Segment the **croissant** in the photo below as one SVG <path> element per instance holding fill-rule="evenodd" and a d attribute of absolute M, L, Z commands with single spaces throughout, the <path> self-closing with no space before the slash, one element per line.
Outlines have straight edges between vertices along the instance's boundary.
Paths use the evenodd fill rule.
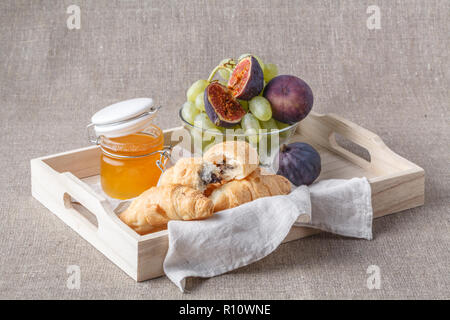
<path fill-rule="evenodd" d="M 208 180 L 204 171 L 207 171 L 207 165 L 204 164 L 202 158 L 180 158 L 173 167 L 167 169 L 161 176 L 158 185 L 161 186 L 174 184 L 178 184 L 186 186 L 202 191 L 206 189 L 208 182 L 212 182 L 216 182 L 216 175 L 219 172 L 214 172 L 214 168 L 210 168 L 209 180 Z"/>
<path fill-rule="evenodd" d="M 178 160 L 174 166 L 166 170 L 161 176 L 159 182 L 159 186 L 174 184 L 179 184 L 187 186 L 209 194 L 211 190 L 223 183 L 235 179 L 243 179 L 257 168 L 259 161 L 257 151 L 245 141 L 228 141 L 213 146 L 205 153 L 203 158 L 182 158 Z"/>
<path fill-rule="evenodd" d="M 208 149 L 203 156 L 204 161 L 213 163 L 215 165 L 220 169 L 220 173 L 223 181 L 229 181 L 233 179 L 237 179 L 239 180 L 244 178 L 253 172 L 259 165 L 259 159 L 257 151 L 246 141 L 226 141 L 215 145 Z"/>
<path fill-rule="evenodd" d="M 208 218 L 213 214 L 213 203 L 199 191 L 186 186 L 176 185 L 153 187 L 143 193 L 133 201 L 127 209 L 119 215 L 120 219 L 141 235 L 154 231 L 158 231 L 164 228 L 170 220 L 192 220 Z"/>
<path fill-rule="evenodd" d="M 289 194 L 291 188 L 291 184 L 287 179 L 279 175 L 262 175 L 260 167 L 247 177 L 241 180 L 234 180 L 224 184 L 220 187 L 214 190 L 209 197 L 212 201 L 214 205 L 214 212 L 232 208 L 259 198 L 270 196 Z"/>

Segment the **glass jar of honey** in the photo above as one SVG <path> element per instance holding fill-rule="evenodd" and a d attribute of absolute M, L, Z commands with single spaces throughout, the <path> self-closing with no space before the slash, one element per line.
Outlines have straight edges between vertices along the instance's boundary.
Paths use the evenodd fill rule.
<path fill-rule="evenodd" d="M 156 185 L 163 170 L 165 163 L 170 155 L 170 150 L 164 147 L 164 139 L 162 130 L 151 122 L 160 107 L 154 107 L 152 98 L 139 98 L 120 102 L 107 107 L 96 113 L 92 118 L 89 126 L 93 126 L 96 135 L 91 141 L 96 143 L 101 147 L 100 170 L 100 178 L 103 191 L 112 198 L 124 200 L 134 198 L 151 187 Z"/>

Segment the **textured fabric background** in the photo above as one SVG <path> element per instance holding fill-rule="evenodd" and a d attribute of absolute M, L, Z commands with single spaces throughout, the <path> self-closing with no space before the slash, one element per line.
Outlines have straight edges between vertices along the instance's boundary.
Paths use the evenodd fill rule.
<path fill-rule="evenodd" d="M 450 1 L 359 1 L 201 1 L 26 1 L 4 0 L 0 2 L 0 147 L 0 211 L 0 298 L 122 298 L 126 299 L 261 298 L 273 299 L 318 298 L 450 298 L 450 56 Z M 309 83 L 315 95 L 314 111 L 337 113 L 377 133 L 396 152 L 423 167 L 426 172 L 426 206 L 377 220 L 374 224 L 374 241 L 349 239 L 323 234 L 283 245 L 268 257 L 252 265 L 212 279 L 192 279 L 187 283 L 192 292 L 184 295 L 165 277 L 141 283 L 133 281 L 30 196 L 30 159 L 88 145 L 84 128 L 94 111 L 113 102 L 135 97 L 150 96 L 165 107 L 157 121 L 164 128 L 180 125 L 175 112 L 185 100 L 185 90 L 194 80 L 207 77 L 209 72 L 221 59 L 247 52 L 255 53 L 265 61 L 277 63 L 281 73 L 297 74 Z M 81 30 L 68 30 L 66 9 L 71 3 L 81 6 Z M 381 268 L 381 290 L 368 290 L 366 268 L 373 263 Z M 381 30 L 368 30 L 366 9 L 373 3 L 381 8 Z M 81 269 L 81 289 L 69 290 L 66 286 L 68 265 L 79 265 Z"/>

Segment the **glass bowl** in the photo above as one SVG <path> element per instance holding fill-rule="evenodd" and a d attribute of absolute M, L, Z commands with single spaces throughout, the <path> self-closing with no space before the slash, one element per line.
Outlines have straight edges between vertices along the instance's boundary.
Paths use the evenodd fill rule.
<path fill-rule="evenodd" d="M 189 131 L 192 138 L 191 142 L 195 151 L 195 154 L 200 155 L 213 145 L 225 141 L 229 141 L 244 140 L 257 149 L 260 159 L 260 163 L 263 165 L 271 165 L 273 158 L 278 152 L 281 145 L 288 143 L 289 139 L 294 133 L 299 122 L 289 125 L 281 129 L 270 129 L 272 130 L 261 129 L 257 132 L 246 132 L 242 129 L 224 128 L 217 128 L 220 130 L 213 130 L 195 126 L 183 118 L 182 113 L 180 108 L 179 112 L 179 116 L 183 124 L 183 127 Z"/>

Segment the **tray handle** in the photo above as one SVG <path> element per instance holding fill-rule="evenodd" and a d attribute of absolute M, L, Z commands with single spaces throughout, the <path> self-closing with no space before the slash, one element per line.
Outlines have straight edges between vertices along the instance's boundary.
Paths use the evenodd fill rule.
<path fill-rule="evenodd" d="M 67 194 L 76 201 L 78 202 L 93 214 L 96 216 L 97 220 L 101 220 L 103 218 L 109 216 L 105 208 L 106 200 L 102 197 L 94 192 L 90 187 L 86 185 L 71 173 L 69 172 L 65 172 L 60 174 L 60 181 L 64 186 L 65 194 Z M 68 207 L 67 200 L 68 199 L 64 199 L 66 209 Z"/>
<path fill-rule="evenodd" d="M 363 168 L 373 167 L 372 163 L 375 159 L 375 151 L 386 146 L 379 136 L 368 130 L 350 121 L 335 114 L 326 114 L 324 120 L 326 121 L 333 127 L 333 131 L 329 136 L 329 142 L 334 151 L 340 154 Z M 338 144 L 336 137 L 336 133 L 363 148 L 369 153 L 370 159 L 367 160 Z"/>
<path fill-rule="evenodd" d="M 340 134 L 349 140 L 367 149 L 371 154 L 378 149 L 386 147 L 386 146 L 380 137 L 374 133 L 344 118 L 335 114 L 329 114 L 323 115 L 323 120 L 327 122 L 333 130 L 335 132 Z"/>
<path fill-rule="evenodd" d="M 98 223 L 98 227 L 93 224 L 89 221 L 90 226 L 103 233 L 107 232 L 117 236 L 122 235 L 130 240 L 137 240 L 140 236 L 122 222 L 119 218 L 111 209 L 109 204 L 105 198 L 95 192 L 88 186 L 70 172 L 64 172 L 59 174 L 60 181 L 63 186 L 65 194 L 67 194 L 73 199 L 78 202 L 92 214 L 94 215 Z M 65 203 L 65 207 L 70 210 L 79 217 L 82 216 L 80 212 Z M 67 199 L 63 199 L 63 201 L 67 201 Z"/>
<path fill-rule="evenodd" d="M 364 168 L 378 169 L 383 170 L 384 165 L 388 164 L 389 166 L 401 169 L 410 167 L 411 163 L 398 155 L 388 148 L 378 135 L 344 118 L 335 114 L 322 114 L 311 112 L 311 117 L 304 125 L 300 124 L 299 129 L 303 134 L 311 137 L 315 140 L 319 139 L 320 144 L 330 149 L 351 161 Z M 370 161 L 364 159 L 339 145 L 336 140 L 336 133 L 367 150 L 370 156 Z"/>

